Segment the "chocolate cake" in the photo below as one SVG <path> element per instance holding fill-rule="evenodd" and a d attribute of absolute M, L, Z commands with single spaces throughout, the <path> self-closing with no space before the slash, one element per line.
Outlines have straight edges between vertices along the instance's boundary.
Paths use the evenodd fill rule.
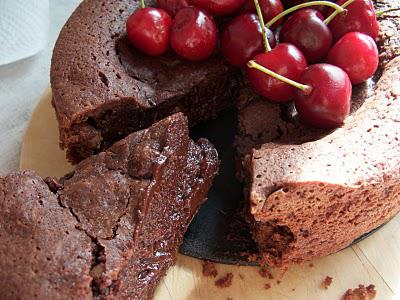
<path fill-rule="evenodd" d="M 354 88 L 353 97 L 353 112 L 343 127 L 331 132 L 309 128 L 299 122 L 292 108 L 271 104 L 255 96 L 245 98 L 239 113 L 239 132 L 236 144 L 242 163 L 239 178 L 246 183 L 246 192 L 249 203 L 249 217 L 252 223 L 253 237 L 257 243 L 264 263 L 275 266 L 281 266 L 299 262 L 333 253 L 347 246 L 357 238 L 389 220 L 400 210 L 400 122 L 400 60 L 399 53 L 400 35 L 398 31 L 400 23 L 398 12 L 393 11 L 380 20 L 381 35 L 380 46 L 381 59 L 380 69 L 374 78 L 365 84 Z M 390 8 L 391 0 L 374 1 L 378 9 Z"/>
<path fill-rule="evenodd" d="M 130 45 L 125 32 L 125 22 L 129 15 L 139 7 L 139 1 L 123 0 L 112 0 L 106 1 L 86 0 L 77 8 L 64 27 L 54 48 L 51 70 L 51 82 L 54 105 L 60 129 L 61 147 L 67 149 L 69 159 L 73 162 L 77 162 L 104 149 L 133 131 L 146 127 L 175 112 L 183 112 L 188 116 L 191 126 L 214 116 L 222 109 L 233 106 L 237 91 L 239 71 L 232 67 L 217 55 L 205 61 L 196 63 L 186 61 L 171 53 L 158 57 L 151 57 L 143 54 Z"/>
<path fill-rule="evenodd" d="M 188 138 L 187 119 L 181 114 L 176 114 L 155 124 L 148 129 L 133 133 L 106 150 L 79 163 L 74 172 L 59 180 L 46 179 L 47 184 L 33 172 L 17 172 L 0 178 L 0 295 L 7 299 L 126 299 L 150 299 L 158 283 L 168 268 L 175 263 L 177 251 L 187 227 L 206 195 L 218 168 L 217 152 L 208 141 L 203 139 L 196 143 Z"/>
<path fill-rule="evenodd" d="M 184 61 L 171 53 L 158 57 L 149 57 L 130 46 L 125 31 L 125 20 L 138 6 L 138 2 L 125 0 L 110 0 L 106 1 L 84 0 L 63 28 L 54 50 L 51 72 L 53 102 L 59 123 L 61 146 L 67 150 L 69 159 L 75 163 L 110 146 L 115 141 L 166 116 L 178 111 L 186 113 L 192 126 L 212 117 L 225 108 L 237 105 L 239 113 L 239 130 L 235 145 L 238 155 L 238 176 L 245 185 L 248 219 L 251 224 L 253 237 L 257 243 L 264 263 L 274 266 L 282 266 L 333 253 L 349 245 L 354 239 L 386 222 L 400 210 L 400 176 L 398 168 L 400 157 L 398 101 L 400 93 L 399 81 L 400 53 L 399 17 L 397 11 L 388 12 L 380 19 L 381 35 L 379 43 L 381 56 L 380 67 L 375 77 L 364 84 L 354 87 L 352 113 L 343 127 L 330 132 L 302 125 L 293 106 L 272 104 L 259 97 L 244 84 L 239 71 L 225 63 L 217 54 L 205 61 L 196 63 Z M 129 286 L 145 285 L 148 276 L 152 276 L 151 267 L 142 275 L 146 280 L 141 280 L 124 270 L 136 270 L 132 267 L 120 267 L 122 271 L 114 272 L 113 268 L 125 254 L 121 252 L 115 259 L 106 263 L 100 261 L 94 280 L 99 293 L 112 293 L 117 290 L 131 292 Z M 111 222 L 106 229 L 99 225 L 99 213 L 94 214 L 94 219 L 87 215 L 90 203 L 77 215 L 83 227 L 93 238 L 106 240 L 115 233 Z M 73 209 L 75 204 L 81 205 L 79 193 L 63 196 L 69 190 L 66 185 L 59 195 L 62 204 Z M 119 218 L 123 206 L 107 203 L 114 221 Z M 102 178 L 108 187 L 103 194 L 114 193 L 113 186 L 120 178 Z M 84 193 L 85 189 L 79 179 L 79 167 L 71 186 Z M 376 0 L 375 7 L 381 10 L 393 5 L 390 0 Z M 107 247 L 122 247 L 117 244 L 102 244 L 99 251 L 107 252 Z M 152 161 L 153 145 L 148 144 L 150 151 L 145 153 Z M 145 180 L 148 174 L 137 166 L 137 170 Z M 143 167 L 146 171 L 147 160 L 142 160 Z M 125 188 L 119 188 L 117 193 L 123 193 Z M 145 252 L 136 257 L 147 257 Z M 147 265 L 153 259 L 145 258 Z"/>

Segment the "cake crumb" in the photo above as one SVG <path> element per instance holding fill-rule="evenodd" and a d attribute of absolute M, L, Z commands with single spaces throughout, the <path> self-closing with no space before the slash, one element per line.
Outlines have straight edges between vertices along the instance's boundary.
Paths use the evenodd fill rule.
<path fill-rule="evenodd" d="M 243 276 L 240 272 L 239 275 L 238 275 L 241 280 L 244 280 L 244 274 Z"/>
<path fill-rule="evenodd" d="M 277 280 L 277 284 L 280 284 L 282 282 L 279 280 Z"/>
<path fill-rule="evenodd" d="M 329 276 L 326 276 L 324 280 L 322 281 L 321 286 L 322 288 L 327 289 L 328 289 L 328 287 L 332 284 L 333 280 L 333 278 Z"/>
<path fill-rule="evenodd" d="M 373 299 L 376 297 L 377 291 L 375 290 L 375 286 L 371 284 L 366 287 L 364 285 L 360 284 L 359 284 L 358 288 L 352 289 L 348 289 L 344 295 L 342 299 L 343 300 L 367 300 Z"/>
<path fill-rule="evenodd" d="M 267 282 L 264 286 L 264 288 L 268 290 L 269 289 L 271 288 L 271 285 L 268 283 Z"/>
<path fill-rule="evenodd" d="M 244 256 L 247 257 L 247 261 L 252 263 L 256 262 L 254 263 L 259 263 L 261 260 L 259 256 L 255 254 L 250 254 L 243 252 L 241 254 L 244 258 Z"/>
<path fill-rule="evenodd" d="M 293 292 L 297 289 L 294 288 L 293 287 L 291 291 Z"/>
<path fill-rule="evenodd" d="M 312 264 L 311 262 L 309 265 L 310 268 L 313 268 L 314 266 L 313 262 Z"/>
<path fill-rule="evenodd" d="M 214 263 L 206 260 L 203 260 L 202 265 L 202 272 L 203 276 L 208 277 L 217 277 L 218 273 L 217 269 L 216 268 Z"/>
<path fill-rule="evenodd" d="M 220 288 L 226 288 L 231 286 L 232 285 L 233 275 L 232 273 L 227 273 L 226 275 L 220 278 L 215 281 L 215 285 Z"/>
<path fill-rule="evenodd" d="M 274 278 L 270 271 L 267 268 L 263 267 L 259 269 L 259 274 L 262 276 L 260 277 L 272 279 Z"/>
<path fill-rule="evenodd" d="M 233 300 L 233 298 L 229 297 L 228 296 L 227 300 Z"/>

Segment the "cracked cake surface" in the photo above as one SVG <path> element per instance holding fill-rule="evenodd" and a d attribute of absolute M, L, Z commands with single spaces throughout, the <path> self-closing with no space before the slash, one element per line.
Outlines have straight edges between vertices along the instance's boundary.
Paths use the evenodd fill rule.
<path fill-rule="evenodd" d="M 177 251 L 187 227 L 200 205 L 205 199 L 219 165 L 216 151 L 207 140 L 201 139 L 196 143 L 188 138 L 187 118 L 180 114 L 176 114 L 155 124 L 149 128 L 132 134 L 114 145 L 108 150 L 81 162 L 72 173 L 59 180 L 49 178 L 44 181 L 32 172 L 17 172 L 0 178 L 0 211 L 2 215 L 0 226 L 7 230 L 7 234 L 0 236 L 0 293 L 10 299 L 42 299 L 45 295 L 55 299 L 118 299 L 122 298 L 137 299 L 150 299 L 159 281 L 169 267 L 175 263 Z M 6 246 L 16 242 L 16 251 L 9 252 Z M 26 282 L 24 289 L 19 286 L 21 282 Z"/>
<path fill-rule="evenodd" d="M 59 205 L 56 195 L 51 192 L 43 180 L 33 172 L 16 172 L 0 178 L 0 293 L 4 299 L 42 299 L 46 298 L 59 299 L 87 299 L 91 292 L 90 284 L 91 280 L 90 272 L 92 261 L 92 255 L 93 245 L 90 238 L 83 232 L 76 228 L 77 221 L 68 211 Z"/>
<path fill-rule="evenodd" d="M 125 22 L 129 15 L 139 7 L 139 1 L 123 0 L 84 0 L 72 15 L 63 28 L 54 49 L 51 70 L 52 102 L 55 109 L 59 125 L 61 146 L 68 150 L 68 158 L 73 162 L 77 162 L 106 148 L 129 133 L 151 125 L 156 121 L 177 112 L 184 112 L 188 117 L 191 125 L 215 116 L 220 110 L 234 105 L 233 100 L 237 91 L 239 71 L 228 64 L 220 57 L 216 55 L 202 62 L 195 63 L 186 61 L 171 52 L 159 57 L 153 57 L 142 54 L 129 44 L 125 30 Z"/>
<path fill-rule="evenodd" d="M 352 103 L 352 113 L 343 127 L 329 132 L 302 125 L 293 113 L 292 108 L 271 104 L 256 96 L 244 100 L 239 113 L 239 134 L 236 141 L 239 158 L 242 162 L 239 172 L 239 178 L 245 183 L 254 238 L 258 244 L 264 263 L 280 266 L 330 254 L 348 246 L 352 241 L 387 221 L 400 210 L 400 172 L 398 167 L 400 163 L 400 113 L 399 101 L 400 97 L 399 18 L 398 12 L 393 11 L 379 20 L 381 31 L 379 43 L 380 49 L 380 68 L 375 77 L 363 85 L 354 87 Z M 378 10 L 392 6 L 389 0 L 374 1 Z"/>

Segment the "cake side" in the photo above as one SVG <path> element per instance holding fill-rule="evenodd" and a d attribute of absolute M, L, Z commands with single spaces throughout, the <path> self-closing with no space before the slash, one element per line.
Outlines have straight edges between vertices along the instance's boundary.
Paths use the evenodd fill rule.
<path fill-rule="evenodd" d="M 33 172 L 28 171 L 24 172 L 15 172 L 0 178 L 0 225 L 1 229 L 0 240 L 0 293 L 3 299 L 92 299 L 92 291 L 90 286 L 92 279 L 90 275 L 93 245 L 90 238 L 86 234 L 75 228 L 77 221 L 69 211 L 59 205 L 57 197 L 51 192 L 45 182 Z"/>
<path fill-rule="evenodd" d="M 253 236 L 260 248 L 264 262 L 271 265 L 281 266 L 333 253 L 347 246 L 361 235 L 379 226 L 395 215 L 400 209 L 399 185 L 400 173 L 398 166 L 400 162 L 399 122 L 400 118 L 398 101 L 400 97 L 400 63 L 398 43 L 400 36 L 393 28 L 399 28 L 398 13 L 392 11 L 391 16 L 382 19 L 380 23 L 384 42 L 381 42 L 381 65 L 382 75 L 373 88 L 361 87 L 355 92 L 368 97 L 349 118 L 343 127 L 323 136 L 296 144 L 280 138 L 262 145 L 243 158 L 245 173 L 249 175 L 248 186 L 249 211 L 253 219 Z M 390 5 L 390 1 L 375 1 L 380 8 Z M 299 133 L 295 130 L 288 132 L 288 137 Z"/>
<path fill-rule="evenodd" d="M 96 0 L 85 0 L 75 11 L 65 25 L 61 32 L 54 49 L 51 68 L 51 81 L 53 96 L 53 103 L 59 125 L 61 147 L 68 150 L 68 156 L 71 161 L 77 162 L 95 153 L 99 152 L 130 133 L 149 126 L 159 120 L 176 112 L 184 112 L 188 117 L 191 125 L 215 116 L 222 109 L 233 106 L 239 83 L 239 71 L 227 64 L 222 58 L 214 56 L 205 61 L 196 63 L 185 61 L 171 53 L 158 57 L 152 57 L 144 55 L 130 45 L 125 32 L 125 20 L 138 7 L 139 2 L 125 0 L 121 1 L 112 0 L 106 1 L 100 5 Z"/>

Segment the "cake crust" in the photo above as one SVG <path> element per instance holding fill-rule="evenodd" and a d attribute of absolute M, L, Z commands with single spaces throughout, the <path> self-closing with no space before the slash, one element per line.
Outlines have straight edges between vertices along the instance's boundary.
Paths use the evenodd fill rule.
<path fill-rule="evenodd" d="M 51 192 L 43 180 L 33 172 L 27 171 L 25 172 L 15 172 L 0 178 L 0 225 L 1 229 L 0 240 L 0 293 L 3 299 L 90 299 L 91 291 L 90 285 L 91 281 L 90 270 L 92 259 L 92 241 L 87 235 L 76 228 L 77 221 L 70 213 L 59 205 L 57 197 Z"/>

